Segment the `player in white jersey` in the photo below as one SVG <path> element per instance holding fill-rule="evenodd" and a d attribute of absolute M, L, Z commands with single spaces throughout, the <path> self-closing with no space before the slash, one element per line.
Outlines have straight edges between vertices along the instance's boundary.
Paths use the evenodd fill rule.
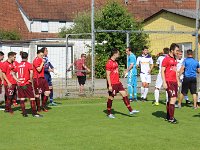
<path fill-rule="evenodd" d="M 136 63 L 139 68 L 140 66 L 140 76 L 142 84 L 141 89 L 141 99 L 142 101 L 146 101 L 147 96 L 148 92 L 149 85 L 151 82 L 151 72 L 153 68 L 153 61 L 152 57 L 148 54 L 148 47 L 144 46 L 143 50 L 142 51 L 142 55 L 137 58 L 137 62 Z"/>
<path fill-rule="evenodd" d="M 181 50 L 179 50 L 177 57 L 177 72 L 179 73 L 181 68 L 183 64 L 183 62 L 185 58 L 183 58 L 183 51 Z M 184 95 L 185 101 L 186 99 L 186 104 L 191 104 L 191 101 L 190 103 L 189 99 L 187 95 Z M 183 73 L 180 77 L 180 82 L 182 85 L 183 79 Z M 175 105 L 175 107 L 182 107 L 179 105 Z M 180 91 L 181 91 L 180 87 L 179 90 Z M 183 85 L 179 86 L 182 87 L 182 86 Z"/>
<path fill-rule="evenodd" d="M 155 87 L 154 95 L 155 99 L 155 101 L 154 105 L 157 106 L 159 105 L 159 90 L 161 89 L 163 82 L 162 78 L 161 73 L 162 62 L 165 57 L 169 52 L 169 48 L 164 48 L 163 50 L 163 54 L 159 56 L 156 62 L 156 64 L 157 64 L 159 68 L 159 72 L 157 76 Z M 166 91 L 166 99 L 168 99 L 168 96 Z"/>

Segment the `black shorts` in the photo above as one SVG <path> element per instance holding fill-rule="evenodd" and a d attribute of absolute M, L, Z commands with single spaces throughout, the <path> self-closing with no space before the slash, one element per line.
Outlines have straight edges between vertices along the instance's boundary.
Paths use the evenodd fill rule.
<path fill-rule="evenodd" d="M 84 85 L 86 81 L 86 76 L 77 76 L 79 85 Z"/>
<path fill-rule="evenodd" d="M 191 93 L 192 94 L 196 94 L 197 92 L 197 79 L 194 77 L 189 78 L 185 77 L 183 80 L 181 93 L 184 95 L 187 95 L 188 93 L 189 88 Z"/>

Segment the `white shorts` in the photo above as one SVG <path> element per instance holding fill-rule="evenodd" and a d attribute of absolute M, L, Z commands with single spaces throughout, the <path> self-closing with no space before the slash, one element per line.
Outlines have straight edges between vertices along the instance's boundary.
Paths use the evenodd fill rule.
<path fill-rule="evenodd" d="M 147 74 L 140 73 L 141 82 L 151 83 L 151 75 Z"/>
<path fill-rule="evenodd" d="M 161 89 L 163 82 L 162 77 L 160 72 L 157 76 L 155 87 L 159 89 Z"/>

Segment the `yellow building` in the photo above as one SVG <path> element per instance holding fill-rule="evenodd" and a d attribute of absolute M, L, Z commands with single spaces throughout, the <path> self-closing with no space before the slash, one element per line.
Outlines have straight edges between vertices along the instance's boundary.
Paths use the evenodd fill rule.
<path fill-rule="evenodd" d="M 165 31 L 174 32 L 174 34 L 170 33 L 162 33 L 164 32 L 156 33 L 152 33 L 148 34 L 149 36 L 149 50 L 155 55 L 161 52 L 164 47 L 169 47 L 171 43 L 175 43 L 179 44 L 182 49 L 184 53 L 185 56 L 186 54 L 186 50 L 190 49 L 194 50 L 195 48 L 195 36 L 194 36 L 196 21 L 196 17 L 195 10 L 183 9 L 163 9 L 161 10 L 155 14 L 145 19 L 143 23 L 145 32 L 146 31 Z M 180 33 L 175 33 L 175 32 L 179 32 Z"/>

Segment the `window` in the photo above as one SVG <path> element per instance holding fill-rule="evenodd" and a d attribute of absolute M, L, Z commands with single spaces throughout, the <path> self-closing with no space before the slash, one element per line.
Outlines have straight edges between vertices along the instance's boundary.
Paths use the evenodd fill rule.
<path fill-rule="evenodd" d="M 41 32 L 48 32 L 48 21 L 41 21 Z"/>
<path fill-rule="evenodd" d="M 61 28 L 66 27 L 66 21 L 59 21 L 59 33 L 61 30 Z"/>

